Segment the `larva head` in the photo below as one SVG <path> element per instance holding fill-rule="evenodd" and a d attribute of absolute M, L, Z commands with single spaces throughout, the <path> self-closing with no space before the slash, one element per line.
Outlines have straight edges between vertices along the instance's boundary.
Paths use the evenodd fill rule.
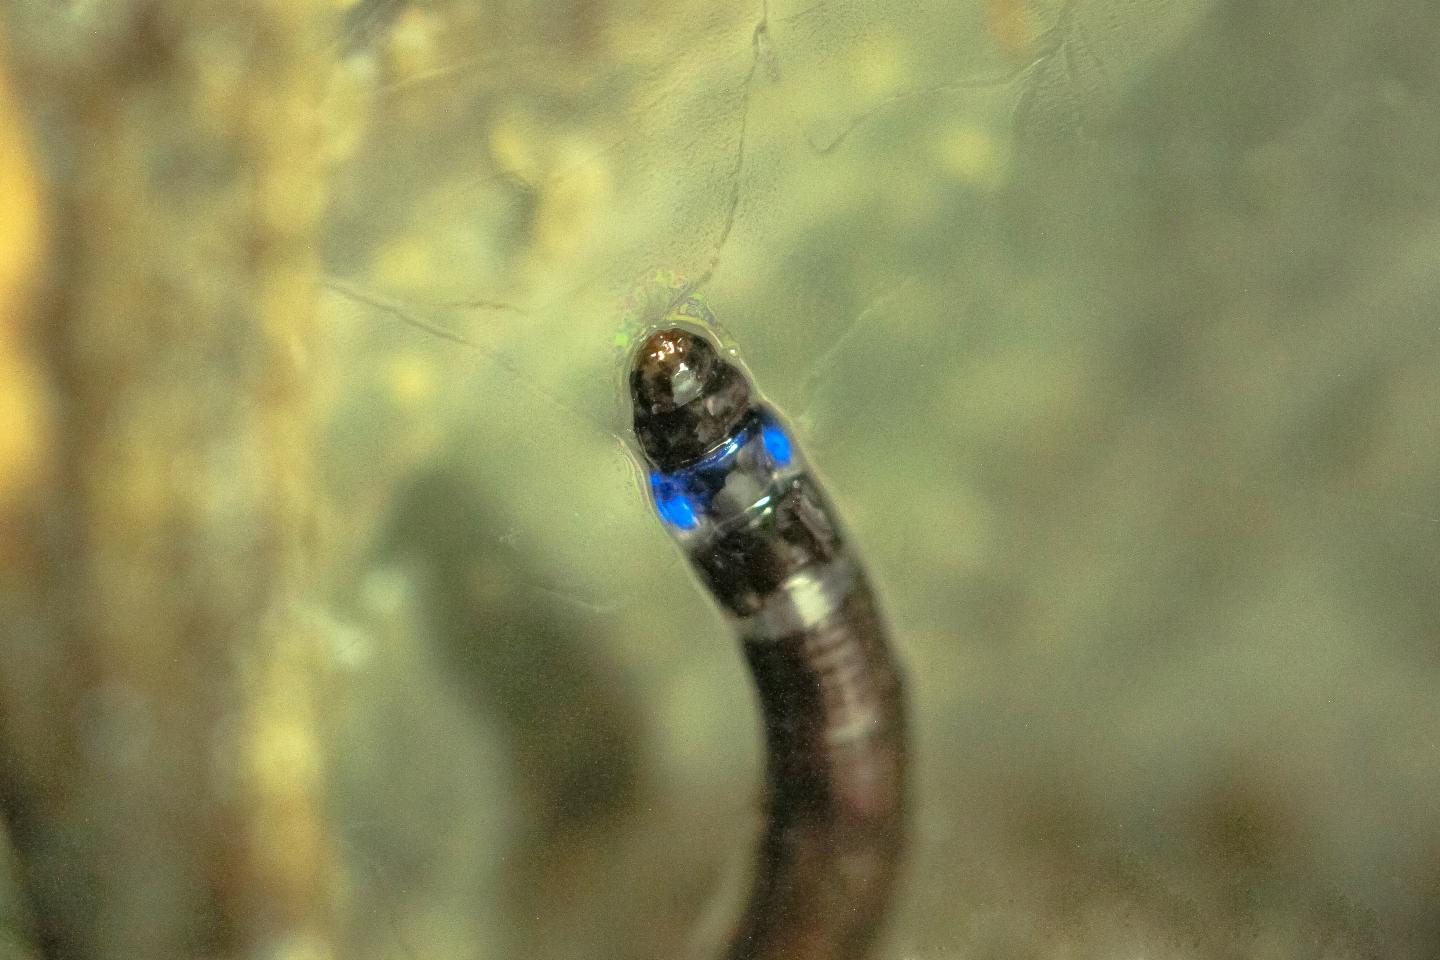
<path fill-rule="evenodd" d="M 672 470 L 702 456 L 732 435 L 750 408 L 750 391 L 746 375 L 723 355 L 706 337 L 696 332 L 676 327 L 659 330 L 647 337 L 633 356 L 629 375 L 630 395 L 634 410 L 634 431 L 642 452 L 652 465 L 662 470 Z"/>

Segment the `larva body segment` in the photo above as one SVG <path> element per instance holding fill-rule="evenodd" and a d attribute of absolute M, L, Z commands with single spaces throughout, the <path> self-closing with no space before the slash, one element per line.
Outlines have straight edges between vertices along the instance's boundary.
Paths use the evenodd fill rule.
<path fill-rule="evenodd" d="M 906 774 L 905 713 L 901 678 L 870 585 L 829 503 L 784 422 L 756 393 L 746 372 L 715 344 L 702 322 L 709 311 L 687 298 L 665 320 L 685 324 L 655 328 L 632 354 L 628 379 L 636 443 L 645 465 L 654 511 L 733 625 L 745 653 L 763 717 L 766 757 L 765 818 L 752 892 L 725 953 L 726 960 L 856 960 L 868 954 L 890 904 L 903 848 Z"/>

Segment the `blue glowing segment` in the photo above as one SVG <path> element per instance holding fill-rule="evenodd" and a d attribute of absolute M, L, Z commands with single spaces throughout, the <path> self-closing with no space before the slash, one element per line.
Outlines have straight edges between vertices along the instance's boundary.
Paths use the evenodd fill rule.
<path fill-rule="evenodd" d="M 657 471 L 651 473 L 650 480 L 657 512 L 662 520 L 670 526 L 685 530 L 694 529 L 699 523 L 694 505 L 682 486 L 674 482 L 670 477 Z"/>
<path fill-rule="evenodd" d="M 787 466 L 791 462 L 792 456 L 791 444 L 788 436 L 778 424 L 773 422 L 767 422 L 762 429 L 762 442 L 767 453 L 775 465 L 779 467 Z"/>
<path fill-rule="evenodd" d="M 736 433 L 692 467 L 687 468 L 689 472 L 700 473 L 712 471 L 718 468 L 725 468 L 738 452 L 750 439 L 750 431 L 748 427 Z"/>
<path fill-rule="evenodd" d="M 721 526 L 740 522 L 746 514 L 762 510 L 769 502 L 777 471 L 790 466 L 798 455 L 785 428 L 769 412 L 762 409 L 752 413 L 738 429 L 696 462 L 680 466 L 670 471 L 652 470 L 648 475 L 655 508 L 660 519 L 672 532 L 693 531 L 709 522 Z"/>

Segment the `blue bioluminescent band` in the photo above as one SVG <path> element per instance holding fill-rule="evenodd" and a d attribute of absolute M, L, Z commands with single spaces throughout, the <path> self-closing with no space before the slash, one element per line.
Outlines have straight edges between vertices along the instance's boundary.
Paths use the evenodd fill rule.
<path fill-rule="evenodd" d="M 668 527 L 684 531 L 694 530 L 706 520 L 714 517 L 716 496 L 729 486 L 732 500 L 726 509 L 755 510 L 767 504 L 776 480 L 776 471 L 789 467 L 794 459 L 791 441 L 783 426 L 767 411 L 761 411 L 748 420 L 728 439 L 695 463 L 669 472 L 651 471 L 649 476 L 656 512 Z M 743 497 L 744 503 L 733 503 L 736 496 Z"/>
<path fill-rule="evenodd" d="M 669 526 L 684 530 L 694 529 L 699 523 L 695 504 L 686 490 L 682 477 L 664 474 L 654 470 L 649 476 L 656 510 L 661 519 Z"/>
<path fill-rule="evenodd" d="M 768 420 L 762 428 L 762 441 L 765 449 L 775 466 L 780 467 L 788 466 L 792 458 L 791 442 L 783 428 L 776 421 Z"/>

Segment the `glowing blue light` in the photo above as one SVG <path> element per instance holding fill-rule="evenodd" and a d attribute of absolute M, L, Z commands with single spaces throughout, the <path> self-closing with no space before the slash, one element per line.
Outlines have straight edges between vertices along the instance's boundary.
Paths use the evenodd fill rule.
<path fill-rule="evenodd" d="M 682 486 L 666 475 L 657 471 L 650 474 L 650 481 L 655 500 L 655 507 L 662 521 L 673 527 L 686 530 L 693 529 L 699 524 L 694 505 Z"/>
<path fill-rule="evenodd" d="M 772 422 L 765 424 L 762 430 L 762 443 L 767 453 L 775 465 L 781 467 L 788 465 L 792 458 L 792 453 L 790 439 L 778 424 Z"/>
<path fill-rule="evenodd" d="M 687 469 L 697 472 L 709 471 L 726 465 L 728 460 L 734 457 L 741 447 L 748 443 L 750 438 L 750 432 L 747 428 L 741 430 L 732 436 L 700 461 Z"/>

